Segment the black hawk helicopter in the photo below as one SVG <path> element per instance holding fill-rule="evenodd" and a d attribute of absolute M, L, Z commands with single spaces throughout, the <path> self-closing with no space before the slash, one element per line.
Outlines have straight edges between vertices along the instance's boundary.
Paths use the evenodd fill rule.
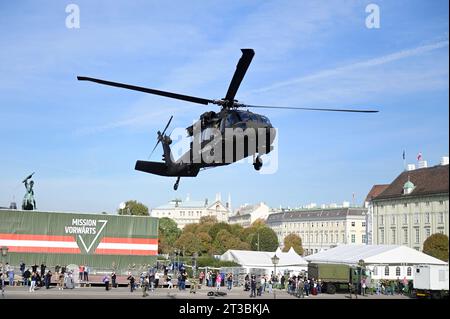
<path fill-rule="evenodd" d="M 181 156 L 178 160 L 174 160 L 170 146 L 172 142 L 170 136 L 165 134 L 173 117 L 172 115 L 162 132 L 158 131 L 157 143 L 153 149 L 152 154 L 160 142 L 162 145 L 164 162 L 155 162 L 138 160 L 135 166 L 136 170 L 156 175 L 177 177 L 174 187 L 176 191 L 181 177 L 196 177 L 201 169 L 227 165 L 253 155 L 253 165 L 256 170 L 260 170 L 263 164 L 260 156 L 273 150 L 272 144 L 275 137 L 275 130 L 270 121 L 266 116 L 248 111 L 249 108 L 286 109 L 321 111 L 346 112 L 374 113 L 379 111 L 373 110 L 339 109 L 295 107 L 282 107 L 241 104 L 234 98 L 254 56 L 254 49 L 241 49 L 242 55 L 239 61 L 225 97 L 219 100 L 208 99 L 115 82 L 95 78 L 80 76 L 76 78 L 81 81 L 90 81 L 105 85 L 128 89 L 204 105 L 214 104 L 220 106 L 220 112 L 210 111 L 203 113 L 195 124 L 186 128 L 188 136 L 198 141 L 199 147 L 195 147 L 194 142 L 190 142 L 190 150 Z M 226 136 L 225 131 L 230 130 L 240 130 L 247 133 L 253 130 L 254 134 L 244 134 L 243 139 L 237 139 L 235 135 Z M 238 151 L 239 144 L 243 144 L 243 152 Z M 227 150 L 226 145 L 232 146 Z M 217 131 L 221 137 L 217 138 Z M 215 159 L 210 161 L 212 155 Z"/>

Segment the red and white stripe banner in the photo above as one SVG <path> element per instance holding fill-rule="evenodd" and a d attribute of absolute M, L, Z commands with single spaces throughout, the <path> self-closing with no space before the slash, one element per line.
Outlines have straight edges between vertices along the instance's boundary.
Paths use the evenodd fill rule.
<path fill-rule="evenodd" d="M 7 246 L 10 252 L 54 253 L 80 254 L 81 252 L 74 236 L 37 235 L 23 234 L 0 234 L 0 246 Z M 158 239 L 140 238 L 129 238 L 103 237 L 93 254 L 112 255 L 157 255 L 158 247 Z"/>

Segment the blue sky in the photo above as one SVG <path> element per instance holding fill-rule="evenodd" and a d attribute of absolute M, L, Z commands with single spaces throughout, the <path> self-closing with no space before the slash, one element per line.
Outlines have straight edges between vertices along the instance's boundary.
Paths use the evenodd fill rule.
<path fill-rule="evenodd" d="M 406 149 L 407 163 L 414 163 L 419 151 L 431 166 L 449 152 L 448 1 L 338 1 L 159 1 L 30 1 L 0 2 L 0 206 L 7 206 L 13 198 L 20 204 L 25 190 L 19 181 L 35 170 L 35 187 L 38 209 L 96 212 L 114 212 L 122 200 L 135 199 L 153 208 L 175 198 L 184 198 L 189 194 L 192 199 L 213 198 L 218 191 L 225 197 L 231 194 L 233 205 L 263 201 L 273 207 L 351 201 L 354 192 L 356 201 L 361 203 L 373 184 L 391 182 L 403 169 L 402 152 Z M 377 108 L 380 114 L 357 114 L 264 110 L 279 131 L 278 170 L 275 174 L 258 174 L 249 163 L 202 171 L 197 178 L 182 179 L 177 193 L 171 189 L 175 180 L 134 171 L 135 160 L 147 158 L 156 141 L 156 131 L 164 126 L 171 114 L 175 116 L 171 127 L 186 127 L 209 107 L 75 80 L 77 75 L 84 75 L 215 99 L 224 97 L 241 52 L 239 48 L 253 48 L 256 54 L 237 95 L 241 103 L 306 107 L 334 107 Z M 370 2 L 380 6 L 380 29 L 369 29 L 365 27 L 366 7 Z M 80 7 L 80 29 L 66 29 L 66 7 L 71 2 Z M 151 160 L 160 160 L 161 149 L 157 149 Z"/>

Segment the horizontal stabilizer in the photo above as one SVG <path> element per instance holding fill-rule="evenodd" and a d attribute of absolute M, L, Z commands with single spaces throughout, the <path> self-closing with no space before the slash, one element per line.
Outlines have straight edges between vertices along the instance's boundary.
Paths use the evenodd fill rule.
<path fill-rule="evenodd" d="M 152 174 L 163 176 L 173 176 L 169 174 L 168 173 L 167 164 L 160 162 L 156 162 L 144 161 L 138 160 L 137 162 L 136 160 L 135 170 L 136 170 Z"/>

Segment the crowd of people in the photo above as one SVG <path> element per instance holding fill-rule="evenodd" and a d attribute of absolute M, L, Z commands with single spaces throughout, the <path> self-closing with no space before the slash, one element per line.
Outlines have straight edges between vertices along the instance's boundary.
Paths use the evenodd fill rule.
<path fill-rule="evenodd" d="M 232 290 L 234 286 L 239 286 L 243 283 L 234 278 L 233 273 L 221 273 L 217 271 L 201 271 L 194 277 L 189 277 L 184 265 L 169 274 L 170 266 L 158 265 L 154 267 L 149 267 L 147 271 L 141 273 L 137 278 L 130 272 L 126 278 L 131 293 L 141 287 L 143 296 L 149 296 L 148 292 L 152 292 L 159 287 L 166 287 L 170 290 L 174 288 L 173 276 L 175 277 L 177 289 L 181 291 L 186 291 L 186 282 L 190 282 L 191 292 L 195 292 L 198 283 L 199 287 L 203 285 L 218 292 L 223 286 L 228 291 Z M 308 278 L 305 273 L 291 276 L 279 274 L 275 275 L 246 274 L 243 284 L 244 291 L 249 291 L 251 298 L 261 296 L 265 293 L 272 293 L 274 289 L 281 289 L 292 295 L 303 298 L 320 294 L 326 291 L 327 287 L 320 278 Z M 22 261 L 19 266 L 23 286 L 27 287 L 29 292 L 34 292 L 36 288 L 44 288 L 49 289 L 53 278 L 59 290 L 75 288 L 75 273 L 66 266 L 56 265 L 53 273 L 44 262 L 39 266 L 35 264 L 28 267 Z M 375 280 L 364 277 L 358 282 L 350 282 L 347 286 L 348 293 L 355 296 L 372 294 L 381 295 L 392 295 L 396 294 L 407 295 L 412 291 L 412 281 L 405 278 L 394 280 Z M 11 287 L 21 281 L 15 281 L 15 271 L 12 265 L 0 263 L 0 286 L 3 293 L 7 279 Z M 117 274 L 113 271 L 104 275 L 102 281 L 107 291 L 118 286 Z M 78 268 L 78 282 L 89 282 L 90 267 L 81 264 Z"/>
<path fill-rule="evenodd" d="M 7 263 L 3 266 L 0 262 L 0 282 L 2 290 L 4 292 L 5 282 L 7 279 L 9 286 L 21 285 L 28 288 L 29 292 L 34 292 L 38 288 L 44 288 L 49 289 L 52 282 L 52 278 L 54 279 L 59 290 L 62 290 L 66 288 L 73 289 L 75 285 L 74 273 L 65 266 L 55 265 L 54 272 L 43 262 L 39 267 L 36 263 L 28 267 L 22 260 L 19 265 L 20 278 L 22 279 L 17 281 L 15 269 Z M 88 280 L 89 267 L 83 265 L 83 280 Z"/>

